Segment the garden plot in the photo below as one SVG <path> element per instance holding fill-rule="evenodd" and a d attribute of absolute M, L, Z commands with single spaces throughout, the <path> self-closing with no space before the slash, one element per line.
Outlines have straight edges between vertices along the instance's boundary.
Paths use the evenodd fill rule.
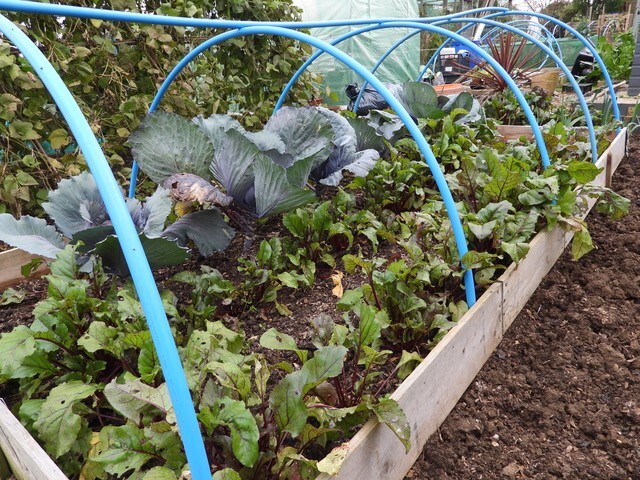
<path fill-rule="evenodd" d="M 317 264 L 325 264 L 314 272 L 318 272 L 318 278 L 321 278 L 321 273 L 329 273 L 335 270 L 341 271 L 346 276 L 341 286 L 347 287 L 342 299 L 338 302 L 344 312 L 357 314 L 351 319 L 360 319 L 358 324 L 357 322 L 345 328 L 354 328 L 353 332 L 357 339 L 359 336 L 364 339 L 362 330 L 363 321 L 372 322 L 371 325 L 378 325 L 379 328 L 373 328 L 376 333 L 367 341 L 387 341 L 383 330 L 389 332 L 388 335 L 402 338 L 403 332 L 409 331 L 411 335 L 421 335 L 423 330 L 426 340 L 435 346 L 437 339 L 444 337 L 445 340 L 435 347 L 434 352 L 447 351 L 448 348 L 462 352 L 461 355 L 465 356 L 468 355 L 471 363 L 474 365 L 470 370 L 461 367 L 460 375 L 468 383 L 476 373 L 472 370 L 480 368 L 479 358 L 486 358 L 501 336 L 504 328 L 503 321 L 508 323 L 510 320 L 504 320 L 504 316 L 501 314 L 497 318 L 494 315 L 489 315 L 491 311 L 501 311 L 503 301 L 510 301 L 503 293 L 508 286 L 507 284 L 502 284 L 500 281 L 487 289 L 487 293 L 471 311 L 485 312 L 479 313 L 478 316 L 463 316 L 462 313 L 455 310 L 461 308 L 459 301 L 454 293 L 450 301 L 446 303 L 446 308 L 440 312 L 434 312 L 442 315 L 448 312 L 452 320 L 459 320 L 456 325 L 451 320 L 449 323 L 443 323 L 443 319 L 439 317 L 439 322 L 432 322 L 429 328 L 418 325 L 412 328 L 411 324 L 385 325 L 388 322 L 388 313 L 385 316 L 386 310 L 380 309 L 371 291 L 367 294 L 367 290 L 360 290 L 357 288 L 348 288 L 357 284 L 354 282 L 359 278 L 367 278 L 367 271 L 385 266 L 385 262 L 380 263 L 375 259 L 379 248 L 380 252 L 386 243 L 392 243 L 390 240 L 394 237 L 389 232 L 385 233 L 383 227 L 386 226 L 377 217 L 369 218 L 369 214 L 364 216 L 361 213 L 356 213 L 350 220 L 357 227 L 350 230 L 358 232 L 351 240 L 346 232 L 339 227 L 336 227 L 333 230 L 330 227 L 325 231 L 316 232 L 325 235 L 328 240 L 334 237 L 342 241 L 337 245 L 354 253 L 348 253 L 336 259 L 336 250 L 319 251 L 315 250 L 324 246 L 326 249 L 328 244 L 335 248 L 337 247 L 324 240 L 318 242 L 318 245 L 314 247 L 314 244 L 317 240 L 312 239 L 308 243 L 309 250 L 305 246 L 305 232 L 300 231 L 296 227 L 297 224 L 295 218 L 304 218 L 304 215 L 310 215 L 309 219 L 325 218 L 324 216 L 326 212 L 323 213 L 324 208 L 327 212 L 333 205 L 324 203 L 322 207 L 314 207 L 306 213 L 304 209 L 298 209 L 291 214 L 285 214 L 285 227 L 293 235 L 297 242 L 300 242 L 297 250 L 299 257 L 289 253 L 287 258 L 291 261 L 291 255 L 293 255 L 294 265 L 297 261 L 300 265 L 306 265 L 306 270 L 302 266 L 297 270 L 277 272 L 280 256 L 271 255 L 278 244 L 274 239 L 264 240 L 254 247 L 257 248 L 253 260 L 250 257 L 242 263 L 244 270 L 239 270 L 240 273 L 248 272 L 260 282 L 260 278 L 264 278 L 264 272 L 257 278 L 254 274 L 258 270 L 272 270 L 266 274 L 267 282 L 256 283 L 256 279 L 250 284 L 250 290 L 253 296 L 250 300 L 259 308 L 254 312 L 258 315 L 251 315 L 255 319 L 258 318 L 260 323 L 267 324 L 269 321 L 275 321 L 279 328 L 288 322 L 285 319 L 295 317 L 295 302 L 284 300 L 296 297 L 289 297 L 299 290 L 301 295 L 304 295 L 305 289 L 304 281 L 308 281 L 310 271 L 313 270 L 309 263 L 305 263 L 314 253 L 318 253 Z M 385 422 L 385 415 L 389 415 L 386 418 L 387 425 L 394 427 L 396 434 L 391 434 L 391 439 L 383 437 L 384 442 L 379 439 L 373 441 L 383 447 L 381 450 L 394 451 L 394 444 L 399 446 L 404 452 L 404 448 L 397 437 L 402 438 L 411 431 L 412 452 L 419 452 L 420 444 L 426 440 L 429 429 L 435 428 L 442 420 L 464 388 L 458 392 L 455 389 L 450 390 L 449 387 L 441 385 L 435 389 L 441 392 L 433 392 L 434 399 L 436 394 L 447 397 L 447 401 L 437 401 L 446 405 L 443 410 L 447 411 L 439 411 L 436 416 L 426 421 L 427 427 L 421 425 L 424 422 L 412 417 L 414 406 L 409 404 L 403 405 L 402 400 L 393 396 L 393 399 L 398 400 L 409 420 L 405 423 L 401 420 L 401 412 L 394 410 L 391 403 L 384 401 L 380 403 L 372 403 L 365 406 L 379 418 Z M 315 359 L 316 365 L 320 360 L 317 360 L 323 356 L 319 356 L 319 352 L 325 352 L 325 355 L 338 355 L 343 358 L 343 362 L 353 361 L 355 357 L 346 354 L 340 347 L 347 348 L 344 344 L 331 344 L 332 340 L 329 339 L 329 345 L 311 348 L 310 341 L 318 341 L 317 337 L 314 340 L 308 333 L 291 339 L 297 343 L 296 345 L 287 340 L 287 337 L 269 330 L 269 333 L 262 335 L 259 345 L 257 339 L 248 340 L 263 353 L 268 350 L 284 350 L 289 351 L 299 359 L 291 363 L 292 366 L 299 362 L 312 361 Z M 192 286 L 195 289 L 199 289 L 200 292 L 205 292 L 202 289 L 208 285 L 215 287 L 214 290 L 209 291 L 209 301 L 213 301 L 219 315 L 233 322 L 240 322 L 233 325 L 244 325 L 250 323 L 242 317 L 235 316 L 233 310 L 234 301 L 245 309 L 245 303 L 247 297 L 236 296 L 238 293 L 234 293 L 237 290 L 233 283 L 225 283 L 221 277 L 209 270 L 202 273 L 207 274 L 206 277 L 193 276 L 193 274 L 179 275 L 178 281 Z M 317 384 L 309 388 L 314 389 L 322 383 L 327 382 L 329 396 L 326 397 L 327 391 L 319 392 L 318 390 L 309 391 L 304 396 L 305 401 L 311 401 L 314 409 L 325 409 L 330 415 L 335 409 L 339 415 L 350 415 L 357 412 L 357 408 L 331 405 L 331 402 L 340 402 L 354 397 L 345 397 L 345 393 L 350 395 L 368 394 L 366 388 L 360 389 L 357 383 L 351 386 L 356 388 L 351 392 L 339 391 L 344 385 L 333 383 L 333 378 L 340 378 L 341 373 L 338 370 L 334 374 L 333 369 L 328 370 L 325 377 L 318 377 L 312 383 Z M 409 183 L 408 179 L 404 185 L 407 186 L 407 191 L 396 191 L 387 205 L 401 205 L 404 208 L 408 202 L 415 206 L 416 203 L 421 203 L 420 197 L 425 195 L 424 180 L 420 176 L 412 173 L 411 168 L 417 168 L 416 164 L 412 164 L 410 159 L 395 159 L 396 165 L 404 165 L 406 170 L 408 167 L 409 178 L 413 183 Z M 451 111 L 450 116 L 441 117 L 442 127 L 438 127 L 438 123 L 430 122 L 424 128 L 433 129 L 434 136 L 438 128 L 448 129 L 447 134 L 458 134 L 460 137 L 464 136 L 463 131 L 466 133 L 466 138 L 473 138 L 474 133 L 470 137 L 469 132 L 453 121 L 460 115 L 460 112 Z M 380 188 L 375 182 L 380 181 L 382 177 L 375 177 L 375 169 L 371 175 L 361 180 L 355 179 L 352 187 L 362 189 L 361 197 L 357 201 L 366 201 L 366 193 L 372 195 L 373 202 L 378 202 L 378 198 L 375 197 L 376 194 L 380 194 Z M 389 478 L 400 478 L 398 475 L 403 475 L 413 460 L 409 458 L 416 454 L 412 453 L 407 456 L 394 453 L 394 458 L 404 458 L 400 466 L 392 464 L 395 463 L 383 461 L 381 466 L 379 463 L 377 467 L 386 472 L 385 475 L 389 475 Z M 613 143 L 608 152 L 605 152 L 603 162 L 606 164 L 609 157 L 612 170 L 620 159 L 624 150 L 624 133 Z M 407 388 L 408 384 L 418 384 L 415 380 L 410 381 L 426 369 L 429 364 L 443 363 L 444 356 L 430 355 L 425 362 L 412 375 L 394 395 L 397 395 Z M 442 140 L 440 144 L 440 153 L 444 157 L 449 154 L 452 167 L 456 162 L 464 163 L 464 158 L 461 159 L 460 150 L 451 147 L 459 143 L 451 144 L 448 139 L 446 142 Z M 561 230 L 555 230 L 542 236 L 551 240 L 533 240 L 532 249 L 538 243 L 550 242 L 563 248 L 570 235 L 565 235 Z M 336 461 L 326 461 L 315 464 L 313 458 L 308 459 L 308 464 L 303 461 L 303 464 L 330 471 L 335 468 Z M 525 252 L 525 245 L 515 245 L 514 249 L 505 244 L 503 252 L 509 255 L 517 256 L 518 261 Z M 279 386 L 294 378 L 286 371 L 290 367 L 277 367 L 273 370 L 281 379 L 284 374 L 284 379 L 280 380 Z M 409 257 L 401 258 L 392 263 L 395 270 L 389 270 L 397 276 L 400 271 L 398 268 L 407 268 L 407 262 L 409 262 Z M 552 213 L 556 207 L 553 207 L 553 199 L 561 191 L 551 189 L 546 194 L 543 192 L 539 194 L 542 197 L 546 196 Z M 236 346 L 230 348 L 238 348 L 238 341 L 242 341 L 240 337 L 229 336 L 230 334 L 224 332 L 220 325 L 215 327 L 219 334 L 221 331 L 227 340 Z M 340 202 L 332 208 L 344 208 L 350 201 L 346 191 L 335 197 Z M 349 466 L 358 455 L 356 452 L 348 455 L 343 466 L 344 468 L 344 475 L 348 475 L 352 466 Z M 485 232 L 482 229 L 476 229 L 477 239 L 480 242 L 493 234 L 491 227 Z M 411 142 L 395 143 L 402 151 L 411 156 Z M 494 274 L 499 268 L 492 267 L 486 263 L 482 263 L 486 258 L 478 260 L 479 266 L 491 271 L 489 277 Z M 300 459 L 285 462 L 281 468 L 302 468 L 299 463 Z M 480 321 L 477 318 L 489 318 L 489 326 L 479 326 L 478 328 L 472 328 L 468 326 Z M 392 349 L 389 353 L 384 353 L 388 358 L 400 360 L 399 368 L 403 365 L 407 366 L 407 360 L 403 364 L 399 357 L 400 350 L 395 355 Z M 529 274 L 525 270 L 527 259 L 524 259 L 518 268 L 515 269 L 516 272 L 525 272 L 520 274 L 525 276 L 528 280 Z M 333 452 L 333 458 L 341 459 L 341 453 L 348 449 L 350 452 L 352 447 L 339 447 Z M 540 269 L 540 276 L 542 276 L 555 260 L 549 255 L 544 268 Z M 445 337 L 445 332 L 453 327 L 453 331 L 464 331 L 468 332 L 465 334 Z M 462 274 L 450 268 L 450 272 L 444 277 L 445 280 L 448 278 L 454 279 L 459 277 Z M 386 278 L 388 281 L 398 277 L 380 277 L 382 284 L 373 283 L 373 289 L 380 287 L 381 292 Z M 396 220 L 403 218 L 401 214 L 402 210 L 394 212 L 393 208 L 388 208 L 387 211 L 391 212 Z M 267 408 L 278 410 L 277 402 L 275 403 L 273 393 Z M 363 436 L 366 436 L 363 432 L 348 445 L 354 446 L 360 443 Z M 388 161 L 386 164 L 383 161 L 378 168 L 389 168 L 389 166 L 398 169 L 399 167 Z M 419 301 L 421 298 L 419 295 L 412 296 L 414 305 L 424 308 Z M 268 222 L 262 228 L 268 233 L 275 225 Z M 354 299 L 361 299 L 365 302 L 354 310 Z M 322 224 L 336 223 L 336 217 L 323 220 Z M 355 380 L 361 380 L 368 375 L 367 370 L 361 371 L 364 375 L 364 377 L 359 373 Z M 414 398 L 424 398 L 423 392 L 417 391 L 411 394 L 416 396 Z M 580 233 L 583 231 L 580 223 L 574 223 L 574 228 Z M 431 381 L 426 382 L 427 388 L 434 388 L 438 384 Z M 370 384 L 373 386 L 372 391 L 379 390 L 380 382 Z M 405 221 L 416 221 L 411 215 L 404 215 Z M 397 428 L 404 423 L 409 429 L 406 432 Z M 438 263 L 439 267 L 432 272 L 442 272 L 443 263 Z M 334 315 L 332 322 L 338 322 L 342 314 Z M 438 211 L 422 210 L 433 217 Z M 581 243 L 578 243 L 580 252 L 586 246 L 584 240 Z M 198 297 L 193 297 L 189 303 L 196 306 Z M 584 170 L 591 171 L 591 167 L 587 167 L 588 162 L 581 163 L 580 165 L 584 165 Z M 121 298 L 129 298 L 129 293 L 124 292 L 119 294 Z M 81 344 L 88 345 L 89 339 L 80 339 Z M 384 432 L 384 428 L 379 427 L 373 428 L 373 431 Z M 335 393 L 338 396 L 338 400 L 331 400 L 329 397 Z M 418 357 L 408 357 L 413 363 L 417 363 Z M 374 256 L 373 258 L 362 257 L 362 252 Z M 533 202 L 527 195 L 524 197 L 528 204 Z M 396 234 L 398 236 L 404 235 L 402 227 Z M 389 376 L 383 372 L 386 370 L 382 369 L 382 378 L 385 379 Z M 375 226 L 378 230 L 374 236 L 371 228 Z M 285 431 L 294 427 L 285 423 Z M 409 343 L 419 343 L 413 338 L 409 338 Z M 329 280 L 334 283 L 334 287 L 338 287 L 339 281 Z M 351 371 L 357 371 L 358 360 Z M 371 430 L 371 425 L 365 427 L 364 432 Z M 428 290 L 424 276 L 421 281 Z M 413 252 L 414 255 L 419 253 L 414 249 L 408 251 L 409 253 Z M 134 315 L 133 318 L 135 318 L 135 311 L 130 311 L 127 315 Z M 583 166 L 573 172 L 583 172 Z M 194 310 L 191 315 L 203 315 Z M 248 457 L 242 457 L 242 460 L 249 463 Z M 570 147 L 564 152 L 568 154 L 572 151 Z M 597 178 L 606 178 L 606 172 Z M 391 384 L 395 382 L 385 380 L 383 383 Z M 67 266 L 70 258 L 67 253 L 67 259 L 65 263 Z M 282 233 L 284 231 L 276 227 L 276 231 Z M 177 308 L 180 308 L 178 304 L 170 300 Z M 95 457 L 99 463 L 100 460 L 99 454 Z M 501 174 L 508 176 L 509 171 L 504 172 Z M 384 213 L 384 208 L 379 210 L 378 213 Z M 316 289 L 316 286 L 310 286 L 312 291 Z M 256 299 L 256 292 L 262 296 Z M 287 433 L 296 438 L 296 436 L 289 431 Z M 395 250 L 396 255 L 403 250 Z M 259 224 L 256 231 L 260 233 L 260 228 Z M 375 209 L 370 210 L 369 213 L 375 213 Z M 451 305 L 456 305 L 456 309 L 452 309 Z M 411 232 L 408 230 L 409 238 L 411 238 Z M 200 282 L 206 279 L 205 285 Z M 382 120 L 385 125 L 387 119 Z M 480 201 L 479 196 L 474 199 Z M 93 349 L 94 346 L 89 346 L 89 349 Z M 209 310 L 207 316 L 213 311 Z M 313 415 L 318 415 L 314 410 Z M 224 430 L 219 432 L 224 435 Z M 455 175 L 455 169 L 451 173 Z M 539 263 L 532 260 L 531 263 Z M 345 262 L 342 266 L 339 262 Z M 263 262 L 261 266 L 257 262 Z M 447 359 L 444 363 L 450 363 Z M 427 375 L 433 375 L 433 373 L 428 373 Z M 488 158 L 482 155 L 481 158 Z M 98 288 L 105 288 L 98 285 Z M 410 311 L 416 310 L 413 307 Z M 304 257 L 304 262 L 300 260 Z M 372 275 L 371 278 L 379 274 Z M 393 298 L 388 301 L 393 302 Z M 283 317 L 278 319 L 278 315 Z M 303 331 L 308 332 L 308 328 Z M 66 454 L 64 452 L 58 456 Z M 571 178 L 565 178 L 565 181 Z M 109 307 L 105 305 L 108 311 Z M 488 341 L 488 344 L 482 343 Z M 340 398 L 340 395 L 343 395 L 343 398 Z M 424 405 L 420 403 L 421 408 Z M 466 168 L 470 168 L 469 164 Z M 281 373 L 277 373 L 279 369 Z M 234 454 L 238 454 L 237 450 Z M 305 408 L 310 408 L 308 405 Z M 383 435 L 388 435 L 386 432 Z M 185 313 L 179 315 L 186 315 Z M 189 362 L 190 360 L 184 359 Z"/>

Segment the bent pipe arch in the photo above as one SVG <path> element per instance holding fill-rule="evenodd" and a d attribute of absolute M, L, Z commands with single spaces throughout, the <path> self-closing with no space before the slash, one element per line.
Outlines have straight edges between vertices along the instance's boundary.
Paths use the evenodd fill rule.
<path fill-rule="evenodd" d="M 575 92 L 584 115 L 588 130 L 588 134 L 591 146 L 591 157 L 594 164 L 598 160 L 597 143 L 593 123 L 589 108 L 583 93 L 569 69 L 559 57 L 546 45 L 531 35 L 513 26 L 492 20 L 465 18 L 458 20 L 475 24 L 480 23 L 510 31 L 524 38 L 540 48 L 546 54 L 552 59 L 563 72 L 572 86 Z"/>
<path fill-rule="evenodd" d="M 450 38 L 457 41 L 476 53 L 484 60 L 491 65 L 494 69 L 505 81 L 516 97 L 532 129 L 541 158 L 542 166 L 546 168 L 550 165 L 550 161 L 547 148 L 541 133 L 539 126 L 531 109 L 519 88 L 503 68 L 492 56 L 476 45 L 471 41 L 460 35 L 435 25 L 417 23 L 413 22 L 387 22 L 379 25 L 366 27 L 355 32 L 359 33 L 364 30 L 368 30 L 387 28 L 414 28 L 417 30 L 424 30 L 436 33 Z"/>
<path fill-rule="evenodd" d="M 405 37 L 400 39 L 381 56 L 371 69 L 371 73 L 375 73 L 380 66 L 393 51 L 419 32 L 419 31 L 408 33 Z M 354 108 L 357 109 L 367 84 L 365 80 L 354 102 Z M 416 81 L 420 81 L 426 72 L 428 66 L 425 66 L 417 77 Z M 444 20 L 433 21 L 432 24 L 436 25 L 445 24 Z M 562 61 L 561 51 L 557 45 L 557 40 L 555 44 L 559 50 L 557 54 L 561 61 Z M 449 23 L 460 21 L 458 17 L 452 17 Z M 541 27 L 547 34 L 551 35 L 551 34 L 546 27 L 542 26 Z M 432 57 L 427 65 L 433 63 L 433 57 Z M 539 68 L 543 66 L 546 60 L 544 60 Z M 488 32 L 485 37 L 491 33 L 492 32 Z M 500 27 L 494 27 L 494 30 Z M 465 16 L 464 19 L 469 18 Z"/>
<path fill-rule="evenodd" d="M 120 189 L 105 157 L 87 121 L 70 92 L 56 71 L 32 41 L 15 25 L 0 14 L 0 31 L 16 46 L 46 87 L 69 126 L 85 158 L 103 199 L 126 260 L 148 324 L 170 395 L 188 462 L 196 480 L 211 480 L 211 472 L 185 375 L 160 296 L 147 259 Z"/>
<path fill-rule="evenodd" d="M 617 101 L 614 85 L 607 68 L 592 42 L 571 26 L 551 16 L 545 14 L 534 12 L 529 12 L 515 11 L 503 12 L 490 15 L 495 17 L 507 15 L 532 16 L 546 20 L 561 26 L 567 30 L 583 43 L 587 49 L 591 52 L 598 64 L 602 72 L 605 81 L 607 85 L 612 102 L 614 117 L 617 121 L 621 120 L 620 110 Z"/>
<path fill-rule="evenodd" d="M 216 36 L 204 42 L 186 55 L 170 73 L 160 88 L 151 106 L 157 107 L 167 89 L 173 80 L 193 58 L 208 49 L 227 40 L 241 36 L 263 34 L 279 35 L 297 40 L 313 46 L 326 52 L 370 82 L 381 94 L 404 123 L 418 146 L 432 174 L 442 198 L 448 215 L 451 222 L 458 253 L 461 259 L 468 251 L 468 247 L 461 220 L 456 208 L 454 200 L 445 178 L 435 157 L 424 137 L 400 102 L 390 93 L 388 89 L 363 66 L 346 54 L 332 45 L 301 32 L 294 30 L 268 26 L 262 27 L 248 27 L 223 33 Z M 472 271 L 468 268 L 464 275 L 466 301 L 470 307 L 476 302 L 475 285 Z M 131 188 L 135 188 L 135 179 L 132 172 Z"/>
<path fill-rule="evenodd" d="M 292 76 L 284 88 L 274 108 L 274 113 L 281 107 L 289 92 L 293 86 L 304 72 L 318 57 L 324 53 L 321 49 L 311 55 L 298 69 Z M 408 21 L 421 24 L 434 22 L 440 19 L 455 18 L 477 13 L 484 13 L 492 11 L 499 13 L 507 11 L 505 7 L 487 7 L 479 9 L 471 10 L 467 12 L 461 12 L 441 17 L 434 17 L 430 18 L 395 20 L 398 21 Z M 388 21 L 380 21 L 373 25 L 349 32 L 331 41 L 330 43 L 333 47 L 350 38 L 379 28 L 381 24 L 390 22 Z"/>
<path fill-rule="evenodd" d="M 42 14 L 109 21 L 185 27 L 228 29 L 234 29 L 252 26 L 271 26 L 295 29 L 303 29 L 375 24 L 387 21 L 397 21 L 399 18 L 373 19 L 352 19 L 317 22 L 306 21 L 308 22 L 249 21 L 179 17 L 133 12 L 123 12 L 87 7 L 82 7 L 54 4 L 46 4 L 38 2 L 23 0 L 0 0 L 0 10 L 27 13 Z M 446 18 L 454 15 L 483 13 L 490 11 L 506 11 L 505 7 L 485 7 L 434 18 Z M 413 19 L 418 21 L 423 19 Z"/>
<path fill-rule="evenodd" d="M 535 12 L 509 11 L 504 12 L 498 12 L 482 18 L 487 20 L 497 18 L 503 16 L 516 15 L 533 16 L 547 20 L 556 25 L 564 28 L 584 44 L 587 49 L 592 53 L 600 68 L 608 88 L 609 94 L 612 100 L 613 113 L 616 120 L 620 121 L 621 117 L 613 82 L 607 69 L 601 57 L 598 53 L 596 49 L 590 41 L 576 30 L 567 24 L 551 16 Z M 436 51 L 426 65 L 421 74 L 432 64 L 439 54 L 442 49 L 451 41 L 447 39 Z M 466 26 L 458 32 L 470 27 Z"/>
<path fill-rule="evenodd" d="M 451 39 L 446 39 L 436 50 L 432 55 L 425 65 L 420 73 L 418 78 L 421 78 L 429 67 L 430 65 L 434 64 L 436 60 L 439 56 L 441 51 L 450 43 Z M 456 33 L 461 34 L 474 24 L 468 23 L 457 30 Z M 490 14 L 483 18 L 485 19 L 497 18 L 497 14 Z M 490 31 L 481 38 L 486 38 L 489 34 L 500 27 L 495 27 Z M 514 26 L 509 23 L 499 22 L 501 26 L 504 25 Z M 541 25 L 542 28 L 548 33 L 550 33 L 547 28 Z M 515 27 L 519 30 L 525 32 L 521 28 Z M 435 24 L 440 24 L 440 21 L 436 21 Z M 561 51 L 558 46 L 560 53 L 559 57 L 561 58 Z M 450 23 L 456 23 L 454 21 Z"/>
<path fill-rule="evenodd" d="M 487 24 L 482 17 L 477 19 L 463 17 L 461 18 L 450 19 L 439 21 L 434 21 L 432 25 L 438 25 L 466 21 L 469 23 L 462 28 L 455 32 L 460 33 L 478 23 L 482 23 Z M 413 32 L 404 37 L 394 44 L 378 61 L 371 70 L 373 74 L 380 65 L 394 49 L 399 47 L 402 42 L 407 40 L 418 32 Z M 437 53 L 442 50 L 443 46 L 452 40 L 449 37 L 430 59 L 421 71 L 415 81 L 420 81 L 431 64 L 434 63 L 434 58 L 437 58 Z M 354 102 L 354 107 L 357 108 L 367 83 L 364 81 L 357 98 Z M 494 22 L 496 26 L 493 29 L 502 28 L 504 24 L 498 22 Z M 527 33 L 517 29 L 516 33 Z"/>

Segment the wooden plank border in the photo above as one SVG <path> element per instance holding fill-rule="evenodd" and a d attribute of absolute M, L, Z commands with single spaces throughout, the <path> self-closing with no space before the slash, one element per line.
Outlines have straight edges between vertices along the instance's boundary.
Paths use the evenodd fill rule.
<path fill-rule="evenodd" d="M 5 402 L 0 399 L 0 447 L 14 475 L 17 480 L 68 480 L 64 474 L 44 451 L 6 406 Z"/>
<path fill-rule="evenodd" d="M 529 253 L 519 264 L 510 266 L 495 284 L 490 287 L 469 311 L 391 396 L 401 404 L 412 428 L 412 447 L 408 453 L 388 427 L 373 420 L 369 421 L 346 446 L 347 453 L 338 476 L 320 475 L 317 480 L 401 480 L 421 453 L 428 438 L 436 431 L 498 345 L 506 331 L 571 239 L 573 233 L 556 230 L 540 233 L 533 239 Z M 0 448 L 7 458 L 16 478 L 42 480 L 68 480 L 0 400 Z M 617 168 L 626 153 L 627 130 L 623 128 L 596 164 L 604 169 L 595 181 L 594 185 L 604 185 Z M 584 217 L 596 202 L 590 199 Z"/>

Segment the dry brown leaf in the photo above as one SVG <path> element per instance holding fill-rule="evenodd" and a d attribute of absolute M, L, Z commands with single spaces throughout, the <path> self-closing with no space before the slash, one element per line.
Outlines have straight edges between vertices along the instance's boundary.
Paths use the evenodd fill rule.
<path fill-rule="evenodd" d="M 332 294 L 338 298 L 342 298 L 344 290 L 342 283 L 342 279 L 344 275 L 342 271 L 334 271 L 334 273 L 330 276 L 334 284 L 334 288 L 332 290 Z"/>

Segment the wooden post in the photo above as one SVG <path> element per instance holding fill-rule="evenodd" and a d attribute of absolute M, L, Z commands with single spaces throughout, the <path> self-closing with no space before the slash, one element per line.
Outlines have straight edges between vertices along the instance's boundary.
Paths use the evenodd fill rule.
<path fill-rule="evenodd" d="M 21 273 L 21 267 L 37 257 L 19 249 L 12 249 L 0 253 L 0 291 L 24 279 Z M 34 273 L 34 277 L 38 277 L 48 272 L 48 266 L 44 263 L 38 267 Z"/>
<path fill-rule="evenodd" d="M 69 480 L 64 474 L 31 436 L 10 411 L 2 399 L 0 399 L 0 448 L 11 467 L 14 477 L 18 480 Z"/>

